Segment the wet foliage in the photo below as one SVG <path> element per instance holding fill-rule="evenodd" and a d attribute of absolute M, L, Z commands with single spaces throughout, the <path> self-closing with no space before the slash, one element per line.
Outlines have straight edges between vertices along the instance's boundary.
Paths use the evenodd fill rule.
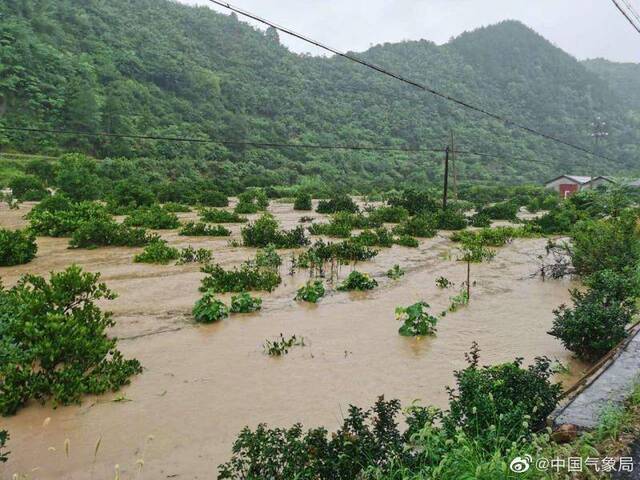
<path fill-rule="evenodd" d="M 280 230 L 277 220 L 270 214 L 263 214 L 260 218 L 243 228 L 241 233 L 244 245 L 254 247 L 265 247 L 269 245 L 273 245 L 277 248 L 298 248 L 309 244 L 309 240 L 304 233 L 304 227 L 299 226 L 292 230 Z"/>
<path fill-rule="evenodd" d="M 225 210 L 219 209 L 210 208 L 200 209 L 200 216 L 202 221 L 210 223 L 245 223 L 249 220 L 245 217 L 241 216 L 234 212 L 230 212 Z"/>
<path fill-rule="evenodd" d="M 394 238 L 393 242 L 397 245 L 406 247 L 411 248 L 418 248 L 419 246 L 419 241 L 415 238 L 409 235 L 401 235 L 399 236 Z"/>
<path fill-rule="evenodd" d="M 401 277 L 405 275 L 405 271 L 397 264 L 396 263 L 393 267 L 386 272 L 387 277 L 392 278 L 390 279 L 397 280 L 401 278 Z"/>
<path fill-rule="evenodd" d="M 29 229 L 37 235 L 55 237 L 63 237 L 70 236 L 83 224 L 89 222 L 112 220 L 104 206 L 98 203 L 90 201 L 76 202 L 61 194 L 57 194 L 48 197 L 34 207 L 26 216 L 29 221 Z"/>
<path fill-rule="evenodd" d="M 394 228 L 393 232 L 397 235 L 406 236 L 425 238 L 430 238 L 435 236 L 437 232 L 437 220 L 433 215 L 422 214 L 408 218 Z"/>
<path fill-rule="evenodd" d="M 0 430 L 0 463 L 6 463 L 10 452 L 6 450 L 6 444 L 9 438 L 9 433 L 5 430 Z"/>
<path fill-rule="evenodd" d="M 438 320 L 435 316 L 431 315 L 428 311 L 430 307 L 426 302 L 422 301 L 407 307 L 397 307 L 395 311 L 396 319 L 404 323 L 399 330 L 399 334 L 403 336 L 422 336 L 435 334 Z"/>
<path fill-rule="evenodd" d="M 223 237 L 227 237 L 231 235 L 231 231 L 223 226 L 221 225 L 212 225 L 202 222 L 188 222 L 183 224 L 179 231 L 179 235 L 186 236 L 202 236 Z"/>
<path fill-rule="evenodd" d="M 159 238 L 156 234 L 149 234 L 145 229 L 141 228 L 130 227 L 126 225 L 117 223 L 112 219 L 99 219 L 81 223 L 74 232 L 69 243 L 71 248 L 93 248 L 111 246 L 141 247 L 155 241 Z"/>
<path fill-rule="evenodd" d="M 350 196 L 346 194 L 338 194 L 333 196 L 329 199 L 320 201 L 316 210 L 317 213 L 328 214 L 339 212 L 344 212 L 355 213 L 359 212 L 359 208 Z"/>
<path fill-rule="evenodd" d="M 160 204 L 156 204 L 151 206 L 135 210 L 125 219 L 124 223 L 126 226 L 141 227 L 152 229 L 175 229 L 181 226 L 176 214 L 165 209 Z"/>
<path fill-rule="evenodd" d="M 12 415 L 31 398 L 43 402 L 51 399 L 54 405 L 80 402 L 83 395 L 90 394 L 98 395 L 110 391 L 115 391 L 129 382 L 129 378 L 142 370 L 138 360 L 125 360 L 116 347 L 118 340 L 107 337 L 106 331 L 115 325 L 111 314 L 100 309 L 95 302 L 114 299 L 116 295 L 103 283 L 99 283 L 99 274 L 84 273 L 78 266 L 72 266 L 64 271 L 51 274 L 49 281 L 40 276 L 26 275 L 11 289 L 0 288 L 0 415 Z"/>
<path fill-rule="evenodd" d="M 288 338 L 285 338 L 282 332 L 277 340 L 266 340 L 263 346 L 263 349 L 266 354 L 270 356 L 283 356 L 288 354 L 290 349 L 296 346 L 302 347 L 306 346 L 304 337 L 297 337 L 295 334 Z"/>
<path fill-rule="evenodd" d="M 11 266 L 24 264 L 29 262 L 36 256 L 37 250 L 35 235 L 31 232 L 27 230 L 11 230 L 0 228 L 0 266 Z"/>
<path fill-rule="evenodd" d="M 303 301 L 312 303 L 316 303 L 325 295 L 326 291 L 323 282 L 320 280 L 310 280 L 304 285 L 298 289 L 295 298 L 295 300 Z"/>
<path fill-rule="evenodd" d="M 354 270 L 348 276 L 337 288 L 340 291 L 361 291 L 372 290 L 378 286 L 378 282 L 368 274 L 359 272 Z"/>
<path fill-rule="evenodd" d="M 165 240 L 157 239 L 147 245 L 142 253 L 138 254 L 134 257 L 134 262 L 139 263 L 167 264 L 180 258 L 180 252 L 177 248 L 169 246 Z"/>
<path fill-rule="evenodd" d="M 221 301 L 216 298 L 216 292 L 212 290 L 206 290 L 203 295 L 196 303 L 192 312 L 196 321 L 200 323 L 213 323 L 229 316 L 229 308 Z"/>
<path fill-rule="evenodd" d="M 299 192 L 296 196 L 294 202 L 294 207 L 293 205 L 294 210 L 303 211 L 308 211 L 312 210 L 312 198 L 310 194 L 303 192 Z"/>
<path fill-rule="evenodd" d="M 263 189 L 253 188 L 245 191 L 238 195 L 238 203 L 235 208 L 235 213 L 242 214 L 251 214 L 266 210 L 269 204 L 269 200 L 267 195 Z"/>
<path fill-rule="evenodd" d="M 233 313 L 249 313 L 257 311 L 262 308 L 262 299 L 258 297 L 253 297 L 248 293 L 244 292 L 238 295 L 233 295 L 231 301 L 231 307 L 230 311 Z"/>
<path fill-rule="evenodd" d="M 211 262 L 213 258 L 213 254 L 211 250 L 203 248 L 196 249 L 189 245 L 188 247 L 181 249 L 179 255 L 177 262 L 178 265 L 186 264 L 191 263 L 198 263 L 207 264 Z"/>
<path fill-rule="evenodd" d="M 200 290 L 204 292 L 210 290 L 216 293 L 253 291 L 265 291 L 272 292 L 281 282 L 281 278 L 278 272 L 270 268 L 261 267 L 257 265 L 252 261 L 248 261 L 237 267 L 230 270 L 226 270 L 218 264 L 212 265 L 206 265 L 200 270 L 207 275 L 202 281 Z"/>

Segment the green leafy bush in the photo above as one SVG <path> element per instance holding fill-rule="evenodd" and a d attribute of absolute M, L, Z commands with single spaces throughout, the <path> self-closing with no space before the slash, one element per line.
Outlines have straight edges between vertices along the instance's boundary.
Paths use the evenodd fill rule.
<path fill-rule="evenodd" d="M 437 232 L 437 220 L 432 216 L 423 214 L 417 216 L 411 217 L 401 223 L 394 228 L 394 234 L 401 235 L 424 238 L 430 238 L 435 236 Z"/>
<path fill-rule="evenodd" d="M 464 214 L 460 211 L 452 208 L 437 211 L 434 215 L 436 224 L 439 229 L 450 230 L 463 230 L 468 226 L 468 222 Z"/>
<path fill-rule="evenodd" d="M 26 216 L 30 223 L 29 229 L 37 235 L 56 237 L 63 237 L 70 236 L 83 224 L 87 222 L 102 221 L 110 221 L 112 220 L 105 207 L 95 202 L 73 202 L 67 197 L 62 194 L 56 194 L 46 198 L 32 209 Z"/>
<path fill-rule="evenodd" d="M 159 239 L 148 244 L 142 253 L 138 254 L 134 257 L 134 262 L 139 263 L 167 264 L 172 261 L 177 260 L 180 256 L 180 251 L 176 248 L 169 246 L 165 240 Z"/>
<path fill-rule="evenodd" d="M 366 246 L 354 239 L 350 239 L 335 243 L 326 243 L 321 240 L 316 241 L 313 246 L 309 247 L 305 252 L 301 253 L 297 260 L 297 266 L 301 268 L 308 268 L 321 275 L 329 263 L 332 267 L 338 264 L 340 265 L 355 264 L 361 261 L 366 261 L 377 256 L 378 251 L 370 248 Z"/>
<path fill-rule="evenodd" d="M 260 423 L 254 432 L 247 427 L 242 430 L 233 447 L 233 458 L 227 463 L 220 466 L 218 476 L 219 480 L 258 479 L 324 479 L 351 480 L 361 478 L 368 466 L 388 466 L 404 454 L 403 437 L 395 420 L 400 411 L 400 403 L 396 400 L 386 401 L 381 396 L 373 408 L 366 411 L 351 405 L 341 428 L 331 436 L 323 426 L 304 432 L 302 425 L 298 424 L 289 429 L 268 429 L 266 425 Z M 413 419 L 407 419 L 411 424 L 419 422 Z"/>
<path fill-rule="evenodd" d="M 429 306 L 426 302 L 422 301 L 414 304 L 408 307 L 397 307 L 395 311 L 396 319 L 402 321 L 403 323 L 399 330 L 399 334 L 403 336 L 423 336 L 435 334 L 438 319 L 428 313 Z"/>
<path fill-rule="evenodd" d="M 259 219 L 243 228 L 241 233 L 244 245 L 254 247 L 265 247 L 271 244 L 278 248 L 295 248 L 308 245 L 310 240 L 305 236 L 303 227 L 299 226 L 292 230 L 287 231 L 279 230 L 279 226 L 277 221 L 272 215 L 265 213 Z"/>
<path fill-rule="evenodd" d="M 163 209 L 169 212 L 176 213 L 187 213 L 192 211 L 191 207 L 188 205 L 180 203 L 174 202 L 167 202 L 162 205 Z"/>
<path fill-rule="evenodd" d="M 549 334 L 560 339 L 566 348 L 585 360 L 593 361 L 604 355 L 627 336 L 626 326 L 630 323 L 637 310 L 635 299 L 638 293 L 637 281 L 635 277 L 610 270 L 601 270 L 584 279 L 587 291 L 575 289 L 570 291 L 573 307 L 562 305 L 554 311 L 555 317 L 553 327 Z"/>
<path fill-rule="evenodd" d="M 281 278 L 277 271 L 270 269 L 258 267 L 254 262 L 245 262 L 238 269 L 237 267 L 232 270 L 226 271 L 219 265 L 205 265 L 201 271 L 207 275 L 202 281 L 201 291 L 205 291 L 210 290 L 216 293 L 253 291 L 265 291 L 272 292 L 281 282 Z"/>
<path fill-rule="evenodd" d="M 264 248 L 259 249 L 256 253 L 255 263 L 257 267 L 277 270 L 282 264 L 282 259 L 277 252 L 276 248 L 273 244 L 269 244 Z"/>
<path fill-rule="evenodd" d="M 69 243 L 71 248 L 92 248 L 108 246 L 117 246 L 140 247 L 144 246 L 159 238 L 157 235 L 147 233 L 145 229 L 139 228 L 134 228 L 118 223 L 111 219 L 99 219 L 86 221 L 80 224 L 74 232 Z"/>
<path fill-rule="evenodd" d="M 71 266 L 65 271 L 51 274 L 49 282 L 40 276 L 26 275 L 11 289 L 0 288 L 0 415 L 12 415 L 30 399 L 45 401 L 51 397 L 56 405 L 78 402 L 84 394 L 101 394 L 109 390 L 115 391 L 129 382 L 129 377 L 142 371 L 138 360 L 125 360 L 116 348 L 116 340 L 107 337 L 106 331 L 114 325 L 112 315 L 99 309 L 95 301 L 113 299 L 117 296 L 102 283 L 98 283 L 99 274 L 84 273 L 78 266 Z"/>
<path fill-rule="evenodd" d="M 212 223 L 244 223 L 248 221 L 247 218 L 241 216 L 234 212 L 230 212 L 225 210 L 209 208 L 200 210 L 200 215 L 201 219 L 205 222 Z"/>
<path fill-rule="evenodd" d="M 528 435 L 532 429 L 543 427 L 547 417 L 556 406 L 562 392 L 561 386 L 550 382 L 553 373 L 549 359 L 540 356 L 526 369 L 522 368 L 523 359 L 494 366 L 480 367 L 479 362 L 479 350 L 475 342 L 470 353 L 466 356 L 469 366 L 463 370 L 454 372 L 458 389 L 449 389 L 449 412 L 443 420 L 444 427 L 452 437 L 459 428 L 480 441 L 492 436 L 498 425 L 500 429 L 500 434 L 513 441 Z"/>
<path fill-rule="evenodd" d="M 226 237 L 231 235 L 231 231 L 223 226 L 221 225 L 212 225 L 202 222 L 188 222 L 183 224 L 178 233 L 183 236 L 222 236 Z"/>
<path fill-rule="evenodd" d="M 448 279 L 442 276 L 441 276 L 436 279 L 436 286 L 437 286 L 442 289 L 447 289 L 453 286 L 455 284 Z"/>
<path fill-rule="evenodd" d="M 409 212 L 404 207 L 398 206 L 387 206 L 385 207 L 381 207 L 374 209 L 369 212 L 369 217 L 373 222 L 386 223 L 400 223 L 406 220 L 409 216 Z"/>
<path fill-rule="evenodd" d="M 200 191 L 194 195 L 194 199 L 198 204 L 210 207 L 225 207 L 229 205 L 229 201 L 227 197 L 224 193 L 214 190 L 210 188 L 207 188 Z"/>
<path fill-rule="evenodd" d="M 312 198 L 310 194 L 302 192 L 300 192 L 295 196 L 294 207 L 293 205 L 294 210 L 304 211 L 308 211 L 312 210 Z"/>
<path fill-rule="evenodd" d="M 488 214 L 484 213 L 477 213 L 470 218 L 469 224 L 474 227 L 487 228 L 491 227 L 492 221 Z"/>
<path fill-rule="evenodd" d="M 202 298 L 197 301 L 192 312 L 196 321 L 200 323 L 213 323 L 229 316 L 229 308 L 221 301 L 215 298 L 215 291 L 211 290 L 206 290 L 203 295 Z"/>
<path fill-rule="evenodd" d="M 231 313 L 248 313 L 257 311 L 262 308 L 262 299 L 258 297 L 253 297 L 248 293 L 244 292 L 237 295 L 233 295 L 231 302 Z"/>
<path fill-rule="evenodd" d="M 415 238 L 409 235 L 401 235 L 398 237 L 394 238 L 393 243 L 402 246 L 412 248 L 418 248 L 419 246 L 419 241 Z"/>
<path fill-rule="evenodd" d="M 96 200 L 102 192 L 102 183 L 97 171 L 97 162 L 93 159 L 81 154 L 75 153 L 63 155 L 59 161 L 57 174 L 55 182 L 60 192 L 65 194 L 74 201 Z"/>
<path fill-rule="evenodd" d="M 138 209 L 134 211 L 125 219 L 124 223 L 126 226 L 141 227 L 152 229 L 174 229 L 180 227 L 179 219 L 175 213 L 167 211 L 159 205 L 157 204 L 148 207 Z"/>
<path fill-rule="evenodd" d="M 235 208 L 235 212 L 239 214 L 251 214 L 266 210 L 269 204 L 269 199 L 263 189 L 250 189 L 238 195 L 238 203 Z"/>
<path fill-rule="evenodd" d="M 387 202 L 391 207 L 400 207 L 405 209 L 412 215 L 427 214 L 435 212 L 438 210 L 438 205 L 430 193 L 424 190 L 408 189 L 398 194 L 390 196 Z"/>
<path fill-rule="evenodd" d="M 264 352 L 270 356 L 282 356 L 288 354 L 290 349 L 295 346 L 300 346 L 304 347 L 305 345 L 304 337 L 297 338 L 296 334 L 286 339 L 281 332 L 279 339 L 273 340 L 266 340 L 263 346 Z"/>
<path fill-rule="evenodd" d="M 617 218 L 581 221 L 574 228 L 572 232 L 572 245 L 570 249 L 572 262 L 577 274 L 584 275 L 589 275 L 598 271 L 607 269 L 619 272 L 623 271 L 632 265 L 637 265 L 640 260 L 640 237 L 638 233 L 637 218 L 636 214 L 627 213 Z"/>
<path fill-rule="evenodd" d="M 312 280 L 314 281 L 309 281 L 303 286 L 298 289 L 295 299 L 304 301 L 312 303 L 317 303 L 321 297 L 325 296 L 325 289 L 322 281 L 318 280 Z"/>
<path fill-rule="evenodd" d="M 195 249 L 189 246 L 180 250 L 178 259 L 177 264 L 197 263 L 201 263 L 206 264 L 210 263 L 213 257 L 212 251 L 204 248 Z"/>
<path fill-rule="evenodd" d="M 8 458 L 9 452 L 5 450 L 6 443 L 9 438 L 8 432 L 5 430 L 0 430 L 0 463 L 4 463 L 7 462 Z"/>
<path fill-rule="evenodd" d="M 107 197 L 108 208 L 111 213 L 116 214 L 126 214 L 133 210 L 143 207 L 151 206 L 156 201 L 156 197 L 154 193 L 148 185 L 137 179 L 125 179 L 115 183 L 113 190 Z"/>
<path fill-rule="evenodd" d="M 343 291 L 362 291 L 369 290 L 373 289 L 378 286 L 378 282 L 368 274 L 363 273 L 353 270 L 349 275 L 337 288 L 338 290 Z"/>
<path fill-rule="evenodd" d="M 492 205 L 482 207 L 478 213 L 485 215 L 494 220 L 516 220 L 519 209 L 518 203 L 510 200 L 509 201 L 499 202 Z"/>
<path fill-rule="evenodd" d="M 35 236 L 32 232 L 24 230 L 11 230 L 0 228 L 0 266 L 11 266 L 23 264 L 30 262 L 36 256 L 37 250 L 37 245 L 35 241 Z"/>
<path fill-rule="evenodd" d="M 374 230 L 365 230 L 352 239 L 366 246 L 376 246 L 390 248 L 394 243 L 394 239 L 390 231 L 383 227 L 381 227 Z"/>
<path fill-rule="evenodd" d="M 38 177 L 31 175 L 20 175 L 15 177 L 10 181 L 8 186 L 12 191 L 13 196 L 20 201 L 38 201 L 48 196 L 49 194 L 45 188 L 43 182 Z"/>
<path fill-rule="evenodd" d="M 323 200 L 319 202 L 316 212 L 324 214 L 329 214 L 339 212 L 343 212 L 358 213 L 359 208 L 350 196 L 346 194 L 338 194 L 333 196 L 328 200 Z"/>
<path fill-rule="evenodd" d="M 405 271 L 397 264 L 395 264 L 392 268 L 387 271 L 386 276 L 394 280 L 396 280 L 400 278 L 405 275 Z"/>

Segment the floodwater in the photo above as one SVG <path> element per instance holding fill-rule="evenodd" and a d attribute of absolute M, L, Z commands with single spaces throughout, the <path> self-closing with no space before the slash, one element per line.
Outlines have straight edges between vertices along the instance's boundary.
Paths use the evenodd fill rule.
<path fill-rule="evenodd" d="M 578 378 L 585 367 L 573 361 L 560 343 L 546 333 L 553 320 L 552 310 L 567 300 L 571 282 L 532 279 L 546 239 L 520 239 L 499 250 L 493 262 L 472 266 L 471 303 L 441 320 L 435 337 L 415 339 L 399 337 L 393 309 L 426 299 L 435 314 L 446 310 L 466 275 L 466 265 L 455 261 L 455 246 L 442 231 L 436 238 L 422 240 L 418 249 L 399 247 L 384 250 L 371 262 L 360 264 L 357 269 L 375 274 L 381 287 L 363 294 L 332 292 L 317 305 L 299 304 L 292 300 L 296 288 L 308 278 L 306 272 L 288 276 L 288 254 L 284 252 L 283 283 L 273 294 L 263 294 L 263 310 L 257 314 L 237 315 L 210 326 L 195 325 L 190 315 L 202 276 L 197 265 L 163 266 L 136 264 L 131 259 L 141 249 L 115 248 L 68 250 L 66 239 L 38 238 L 38 257 L 27 265 L 0 269 L 4 285 L 12 285 L 24 272 L 46 275 L 75 263 L 90 271 L 102 273 L 102 278 L 120 297 L 102 305 L 115 313 L 117 324 L 112 333 L 120 338 L 119 347 L 126 356 L 139 358 L 145 369 L 129 386 L 114 394 L 86 397 L 82 404 L 54 409 L 49 405 L 31 404 L 12 417 L 0 419 L 0 426 L 10 431 L 10 461 L 0 467 L 0 479 L 18 473 L 30 479 L 114 479 L 117 464 L 122 479 L 215 479 L 218 465 L 228 460 L 235 437 L 245 425 L 289 426 L 299 421 L 308 427 L 323 425 L 330 429 L 338 427 L 350 404 L 369 408 L 379 395 L 400 399 L 405 406 L 417 399 L 424 404 L 447 405 L 446 386 L 453 385 L 453 371 L 465 367 L 464 354 L 475 340 L 479 343 L 484 364 L 545 355 L 569 365 L 570 373 L 558 378 L 568 386 Z M 161 235 L 174 245 L 212 248 L 215 260 L 227 268 L 253 256 L 255 250 L 229 246 L 227 239 L 189 238 L 165 231 Z M 281 334 L 303 336 L 308 346 L 294 349 L 281 359 L 264 355 L 261 344 Z M 270 208 L 285 228 L 292 228 L 306 212 L 294 212 L 290 205 L 273 203 Z M 29 206 L 13 212 L 0 206 L 0 225 L 18 228 Z M 398 282 L 386 278 L 384 273 L 396 263 L 408 272 Z M 453 289 L 438 290 L 434 280 L 442 275 L 457 283 Z M 344 267 L 340 277 L 346 276 L 351 267 Z M 233 225 L 235 239 L 241 226 Z"/>

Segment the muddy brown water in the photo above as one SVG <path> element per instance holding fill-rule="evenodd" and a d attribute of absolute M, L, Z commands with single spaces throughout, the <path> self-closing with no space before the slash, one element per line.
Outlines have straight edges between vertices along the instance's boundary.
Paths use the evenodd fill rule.
<path fill-rule="evenodd" d="M 395 307 L 426 299 L 435 314 L 445 310 L 458 289 L 440 290 L 433 283 L 440 274 L 460 285 L 466 276 L 466 265 L 455 261 L 455 246 L 442 231 L 436 238 L 422 240 L 418 249 L 399 247 L 384 249 L 374 261 L 358 265 L 358 269 L 376 275 L 381 287 L 363 294 L 332 292 L 317 305 L 298 304 L 292 300 L 296 288 L 308 278 L 306 272 L 288 276 L 288 255 L 284 252 L 283 283 L 273 294 L 263 294 L 263 310 L 257 314 L 237 315 L 211 326 L 195 326 L 190 315 L 202 276 L 197 265 L 159 266 L 132 263 L 133 256 L 141 249 L 115 248 L 68 250 L 67 239 L 38 238 L 38 257 L 27 265 L 0 269 L 4 285 L 12 285 L 24 272 L 46 275 L 75 263 L 90 271 L 102 273 L 102 278 L 120 297 L 102 306 L 114 312 L 117 324 L 112 333 L 122 339 L 118 345 L 126 356 L 139 358 L 145 369 L 129 386 L 114 394 L 84 398 L 82 404 L 54 409 L 49 405 L 30 404 L 12 417 L 0 419 L 0 426 L 10 431 L 10 461 L 0 467 L 1 479 L 17 473 L 31 479 L 114 479 L 117 464 L 122 478 L 214 479 L 219 465 L 229 459 L 233 442 L 242 428 L 264 422 L 272 426 L 289 426 L 298 421 L 309 427 L 321 425 L 337 429 L 350 404 L 369 407 L 379 395 L 400 399 L 405 406 L 417 399 L 424 404 L 447 405 L 446 386 L 453 384 L 453 371 L 465 367 L 464 355 L 474 340 L 480 344 L 483 364 L 544 355 L 570 366 L 570 373 L 557 378 L 570 386 L 584 370 L 555 339 L 546 334 L 553 320 L 552 309 L 568 300 L 569 281 L 545 281 L 528 277 L 534 272 L 546 241 L 542 239 L 517 240 L 500 250 L 493 262 L 471 266 L 473 286 L 470 305 L 442 318 L 435 337 L 415 339 L 399 337 L 394 316 Z M 228 246 L 228 239 L 179 237 L 173 230 L 161 234 L 173 245 L 212 248 L 215 260 L 228 268 L 254 256 L 255 250 Z M 304 336 L 308 346 L 294 349 L 286 356 L 274 359 L 263 354 L 262 343 L 281 334 Z M 270 209 L 285 227 L 292 228 L 306 212 L 294 212 L 288 204 L 272 203 Z M 21 228 L 30 205 L 12 211 L 1 205 L 0 225 Z M 408 271 L 398 282 L 386 278 L 383 274 L 396 263 Z M 240 225 L 233 225 L 234 238 L 239 236 Z M 182 219 L 194 218 L 196 214 L 181 214 Z M 345 266 L 341 278 L 351 270 Z"/>

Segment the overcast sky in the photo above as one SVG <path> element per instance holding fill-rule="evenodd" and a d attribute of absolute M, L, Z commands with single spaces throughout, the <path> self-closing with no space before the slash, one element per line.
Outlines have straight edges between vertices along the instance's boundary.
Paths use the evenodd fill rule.
<path fill-rule="evenodd" d="M 609 0 L 233 0 L 232 4 L 342 50 L 363 51 L 373 44 L 406 40 L 428 39 L 440 44 L 465 31 L 507 19 L 517 19 L 528 25 L 561 48 L 580 59 L 602 57 L 615 61 L 640 62 L 640 36 Z M 293 51 L 317 54 L 309 45 L 283 34 L 280 40 Z M 229 11 L 204 0 L 178 0 L 184 3 L 206 5 L 225 13 Z M 628 0 L 636 9 L 640 13 L 640 0 Z"/>

